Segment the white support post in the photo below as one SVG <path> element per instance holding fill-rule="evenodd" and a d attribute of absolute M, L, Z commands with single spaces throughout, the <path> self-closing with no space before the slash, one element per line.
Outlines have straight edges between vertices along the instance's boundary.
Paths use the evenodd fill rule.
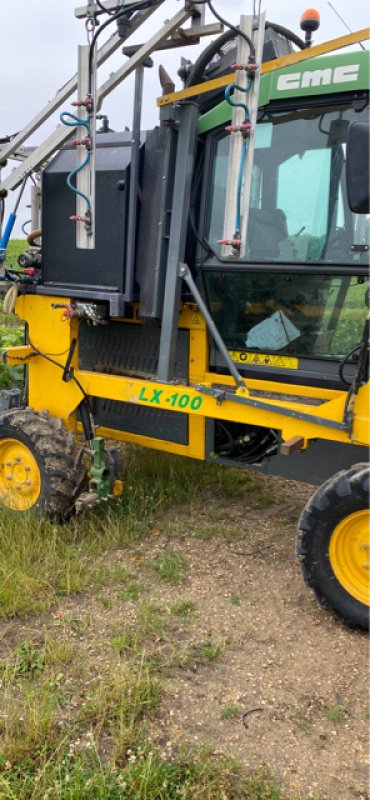
<path fill-rule="evenodd" d="M 251 190 L 257 122 L 261 73 L 260 65 L 262 61 L 265 26 L 265 11 L 258 18 L 258 27 L 254 29 L 252 35 L 256 53 L 256 62 L 259 68 L 256 72 L 254 81 L 250 91 L 247 96 L 249 100 L 248 104 L 250 117 L 251 127 L 248 143 L 248 147 L 244 175 L 244 189 L 242 199 L 241 228 L 241 238 L 240 257 L 245 258 L 246 252 Z"/>
<path fill-rule="evenodd" d="M 245 240 L 249 208 L 254 149 L 255 130 L 257 119 L 260 76 L 260 69 L 264 37 L 265 13 L 259 16 L 259 24 L 258 31 L 254 30 L 254 25 L 257 18 L 251 15 L 242 15 L 240 21 L 240 28 L 253 42 L 256 52 L 256 62 L 258 66 L 250 91 L 246 93 L 235 89 L 233 97 L 234 102 L 246 104 L 249 111 L 249 119 L 252 127 L 249 133 L 245 166 L 242 199 L 242 211 L 240 237 L 242 241 L 241 247 L 237 250 L 229 245 L 224 245 L 221 252 L 223 257 L 241 257 L 245 252 Z M 224 239 L 229 241 L 234 239 L 236 231 L 238 185 L 243 142 L 243 134 L 239 132 L 231 133 L 228 179 L 225 208 Z M 244 38 L 240 36 L 238 44 L 236 60 L 238 64 L 246 64 L 250 59 L 250 47 Z M 244 121 L 244 108 L 234 107 L 232 117 L 232 126 L 239 127 Z M 247 88 L 249 79 L 246 70 L 238 70 L 236 74 L 236 82 L 239 86 Z"/>
<path fill-rule="evenodd" d="M 230 133 L 230 145 L 228 175 L 225 209 L 224 227 L 223 238 L 228 241 L 234 239 L 236 230 L 237 200 L 238 182 L 243 140 L 241 133 Z M 250 47 L 241 35 L 238 41 L 236 58 L 236 62 L 240 64 L 245 64 L 249 60 L 250 54 Z M 242 15 L 240 19 L 240 30 L 251 37 L 253 26 L 253 16 L 247 15 Z M 238 127 L 244 122 L 244 109 L 234 106 L 232 114 L 232 125 Z M 241 86 L 247 88 L 248 79 L 245 70 L 236 72 L 236 82 Z M 233 101 L 239 103 L 247 103 L 247 95 L 243 92 L 235 90 L 233 97 Z M 223 257 L 235 256 L 235 252 L 233 247 L 224 245 L 221 251 Z"/>
<path fill-rule="evenodd" d="M 33 231 L 41 229 L 41 187 L 39 183 L 31 187 L 31 231 Z"/>
<path fill-rule="evenodd" d="M 78 50 L 78 99 L 77 116 L 89 124 L 89 132 L 85 126 L 77 127 L 77 141 L 83 142 L 77 145 L 77 167 L 80 168 L 76 176 L 76 188 L 78 192 L 76 199 L 76 246 L 80 249 L 95 249 L 95 143 L 96 113 L 95 109 L 96 61 L 94 57 L 92 65 L 91 86 L 89 77 L 90 67 L 89 63 L 90 53 L 90 45 L 79 45 Z M 87 100 L 91 100 L 91 106 L 84 105 Z M 90 217 L 90 221 L 86 221 L 86 216 Z M 85 201 L 88 197 L 89 204 Z"/>

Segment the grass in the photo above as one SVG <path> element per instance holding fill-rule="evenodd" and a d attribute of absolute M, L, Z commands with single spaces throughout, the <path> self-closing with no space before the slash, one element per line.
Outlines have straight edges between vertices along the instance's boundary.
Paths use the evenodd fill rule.
<path fill-rule="evenodd" d="M 31 776 L 28 770 L 23 776 L 15 776 L 6 772 L 0 780 L 1 800 L 45 800 L 51 798 L 58 800 L 115 800 L 211 800 L 280 800 L 282 796 L 279 789 L 273 784 L 269 776 L 262 773 L 259 779 L 244 778 L 237 762 L 225 758 L 215 761 L 208 752 L 183 752 L 175 759 L 164 759 L 159 752 L 147 745 L 131 748 L 123 766 L 107 765 L 102 762 L 93 741 L 85 754 L 60 750 L 59 758 L 40 756 L 38 769 Z"/>
<path fill-rule="evenodd" d="M 5 315 L 0 311 L 0 349 L 11 346 L 22 344 L 24 336 L 24 324 L 13 314 Z M 23 379 L 23 366 L 10 367 L 0 364 L 0 389 L 7 388 L 17 385 L 21 386 Z M 17 267 L 17 263 L 18 255 L 23 252 L 28 246 L 26 242 L 22 240 L 10 240 L 7 250 L 6 265 L 8 268 L 12 266 Z M 0 301 L 0 310 L 2 305 L 2 301 Z"/>
<path fill-rule="evenodd" d="M 26 669 L 18 684 L 14 678 L 12 686 L 6 687 L 6 714 L 0 715 L 0 797 L 4 800 L 43 800 L 48 797 L 59 800 L 106 800 L 169 800 L 179 798 L 202 798 L 206 800 L 244 799 L 249 800 L 281 800 L 280 792 L 269 775 L 249 778 L 234 760 L 214 756 L 210 750 L 184 751 L 162 753 L 153 745 L 146 732 L 147 721 L 153 716 L 160 702 L 163 687 L 143 655 L 137 657 L 133 661 L 116 664 L 101 675 L 84 675 L 79 706 L 74 710 L 71 696 L 55 691 L 56 680 L 51 680 L 44 669 L 36 676 Z M 66 661 L 72 656 L 70 652 L 50 650 L 50 643 L 45 646 L 46 668 L 52 655 L 53 662 Z M 67 676 L 59 673 L 59 689 L 63 681 L 67 684 Z M 27 657 L 27 664 L 35 660 L 34 649 L 31 658 Z"/>
<path fill-rule="evenodd" d="M 175 503 L 187 512 L 197 505 L 200 497 L 216 496 L 230 502 L 240 492 L 251 495 L 264 491 L 249 476 L 197 463 L 134 448 L 127 448 L 125 494 L 118 502 L 59 527 L 30 513 L 19 516 L 0 511 L 0 606 L 3 619 L 48 611 L 49 629 L 22 637 L 0 664 L 0 800 L 100 800 L 162 800 L 181 798 L 205 800 L 284 800 L 271 775 L 256 775 L 251 778 L 237 763 L 202 751 L 163 753 L 150 741 L 149 734 L 166 688 L 167 666 L 176 670 L 176 650 L 186 649 L 185 664 L 210 665 L 219 658 L 224 646 L 213 635 L 190 645 L 175 638 L 185 631 L 192 642 L 192 624 L 197 618 L 195 601 L 185 596 L 163 605 L 147 598 L 146 577 L 153 581 L 153 574 L 173 592 L 186 579 L 187 561 L 175 548 L 166 545 L 152 561 L 147 555 L 153 529 L 162 535 L 161 515 Z M 109 623 L 96 632 L 99 615 Z M 97 601 L 99 613 L 89 608 L 89 600 Z"/>
<path fill-rule="evenodd" d="M 137 582 L 133 581 L 129 582 L 125 588 L 119 591 L 118 597 L 123 600 L 134 602 L 138 599 L 141 589 L 141 585 Z"/>
<path fill-rule="evenodd" d="M 176 602 L 170 606 L 170 612 L 177 616 L 182 617 L 188 617 L 195 618 L 196 603 L 190 599 L 185 599 Z"/>
<path fill-rule="evenodd" d="M 30 513 L 17 515 L 0 510 L 0 616 L 40 612 L 47 609 L 61 597 L 86 592 L 91 586 L 118 585 L 119 598 L 135 601 L 142 588 L 130 570 L 123 564 L 115 564 L 111 569 L 104 556 L 107 552 L 125 548 L 148 536 L 159 514 L 165 512 L 172 504 L 184 504 L 191 508 L 203 492 L 224 497 L 226 503 L 234 497 L 236 492 L 262 493 L 263 481 L 251 479 L 249 475 L 215 465 L 208 465 L 129 447 L 125 453 L 125 471 L 129 476 L 123 497 L 112 504 L 82 517 L 73 519 L 69 524 L 61 527 Z M 183 580 L 187 567 L 185 557 L 168 546 L 152 564 L 161 580 L 177 585 Z"/>
<path fill-rule="evenodd" d="M 28 244 L 26 240 L 18 239 L 10 239 L 7 247 L 6 254 L 6 264 L 8 268 L 11 267 L 17 268 L 18 262 L 18 256 L 26 250 L 28 249 Z"/>
<path fill-rule="evenodd" d="M 308 709 L 305 707 L 299 707 L 292 715 L 292 719 L 295 721 L 299 728 L 307 734 L 311 732 L 313 724 L 312 720 L 308 717 Z"/>
<path fill-rule="evenodd" d="M 339 705 L 327 706 L 325 713 L 327 720 L 337 725 L 343 724 L 346 719 L 347 715 L 345 709 Z"/>
<path fill-rule="evenodd" d="M 142 734 L 141 723 L 143 719 L 150 712 L 158 706 L 160 694 L 160 684 L 158 680 L 149 670 L 143 660 L 136 665 L 129 667 L 125 664 L 116 665 L 106 677 L 96 682 L 91 691 L 87 695 L 79 713 L 77 722 L 82 731 L 86 729 L 93 732 L 94 739 L 99 740 L 103 734 L 105 739 L 109 741 L 110 749 L 116 761 L 124 760 L 127 748 L 139 743 Z"/>
<path fill-rule="evenodd" d="M 230 603 L 235 606 L 240 606 L 241 604 L 241 599 L 240 595 L 236 594 L 234 594 L 230 596 Z"/>
<path fill-rule="evenodd" d="M 0 511 L 0 615 L 4 616 L 42 611 L 63 594 L 78 593 L 87 588 L 93 567 L 89 561 L 84 546 L 79 543 L 76 531 L 67 528 L 60 536 L 60 530 L 47 521 L 38 519 L 32 514 L 16 515 Z"/>
<path fill-rule="evenodd" d="M 241 714 L 241 708 L 237 703 L 229 702 L 224 705 L 220 715 L 221 720 L 226 720 L 231 719 L 240 718 Z"/>
<path fill-rule="evenodd" d="M 211 662 L 217 659 L 222 652 L 222 648 L 220 644 L 210 641 L 205 642 L 194 643 L 191 647 L 191 654 L 194 660 L 202 662 Z"/>
<path fill-rule="evenodd" d="M 180 554 L 169 548 L 167 548 L 161 555 L 156 562 L 153 563 L 153 568 L 157 573 L 160 579 L 175 584 L 179 584 L 183 578 L 187 563 L 186 559 Z"/>
<path fill-rule="evenodd" d="M 158 707 L 164 687 L 155 675 L 151 662 L 135 650 L 132 660 L 114 664 L 97 675 L 94 669 L 84 673 L 79 662 L 74 667 L 81 677 L 79 704 L 76 703 L 76 688 L 73 695 L 66 688 L 70 681 L 66 666 L 76 654 L 67 645 L 55 647 L 53 640 L 46 636 L 43 647 L 17 648 L 17 654 L 22 653 L 22 663 L 27 665 L 3 691 L 2 703 L 7 712 L 0 715 L 0 797 L 4 800 L 43 800 L 48 797 L 59 800 L 115 800 L 168 800 L 180 798 L 211 800 L 284 800 L 271 775 L 261 772 L 251 779 L 233 759 L 215 757 L 210 749 L 161 753 L 147 736 L 147 724 Z M 152 619 L 152 609 L 146 608 L 140 619 Z M 38 663 L 42 651 L 42 669 L 34 671 L 33 664 Z M 61 663 L 65 671 L 50 673 L 50 667 L 60 668 Z"/>

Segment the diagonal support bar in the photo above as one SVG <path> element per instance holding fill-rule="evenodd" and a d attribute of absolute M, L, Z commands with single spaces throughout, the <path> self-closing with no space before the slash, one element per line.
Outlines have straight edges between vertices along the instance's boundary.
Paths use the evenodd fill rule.
<path fill-rule="evenodd" d="M 12 156 L 29 137 L 77 90 L 78 78 L 77 72 L 65 85 L 58 90 L 52 100 L 14 137 L 11 140 L 7 145 L 0 149 L 1 160 L 5 160 Z M 121 46 L 122 41 L 118 34 L 113 34 L 99 50 L 97 54 L 97 65 L 100 66 Z"/>
<path fill-rule="evenodd" d="M 5 180 L 0 183 L 0 191 L 7 191 L 16 188 L 28 174 L 36 170 L 58 149 L 66 143 L 73 133 L 73 128 L 67 129 L 60 124 L 53 133 L 22 162 Z M 51 102 L 4 148 L 0 150 L 1 161 L 13 154 L 25 140 L 77 89 L 77 73 L 57 94 Z M 114 74 L 101 89 L 98 95 L 97 105 L 101 104 L 104 97 L 111 91 L 135 69 L 138 64 L 145 60 L 147 56 L 156 49 L 156 43 L 152 44 L 154 36 L 143 48 L 119 70 L 120 76 L 117 81 L 113 81 Z M 97 60 L 98 67 L 108 59 L 122 44 L 122 40 L 117 33 L 98 51 Z M 155 6 L 137 14 L 132 21 L 130 35 L 136 31 L 159 6 Z M 169 34 L 162 31 L 174 30 L 178 24 L 177 20 L 180 15 L 181 25 L 191 14 L 190 10 L 174 16 L 174 27 L 171 26 L 172 20 L 163 26 L 157 36 L 166 38 Z"/>
<path fill-rule="evenodd" d="M 209 331 L 217 347 L 222 355 L 229 370 L 237 386 L 246 386 L 245 382 L 231 358 L 226 346 L 212 317 L 208 310 L 207 306 L 202 297 L 191 274 L 190 269 L 186 263 L 180 264 L 179 276 L 183 278 L 188 287 L 200 310 L 205 319 Z"/>
<path fill-rule="evenodd" d="M 171 19 L 165 22 L 161 29 L 148 40 L 122 67 L 112 74 L 104 84 L 99 88 L 97 95 L 97 108 L 99 109 L 104 98 L 113 90 L 153 52 L 158 49 L 162 43 L 188 19 L 192 16 L 193 11 L 184 7 Z"/>

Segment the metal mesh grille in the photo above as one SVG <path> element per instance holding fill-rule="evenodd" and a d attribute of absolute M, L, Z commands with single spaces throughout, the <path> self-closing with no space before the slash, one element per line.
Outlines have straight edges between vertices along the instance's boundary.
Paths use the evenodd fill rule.
<path fill-rule="evenodd" d="M 150 319 L 160 318 L 162 310 L 170 217 L 172 198 L 176 132 L 169 128 L 156 128 L 147 135 L 145 150 L 142 195 L 136 264 L 136 278 L 140 286 L 140 317 Z"/>
<path fill-rule="evenodd" d="M 164 441 L 173 442 L 187 446 L 189 442 L 188 431 L 188 414 L 158 409 L 151 409 L 144 407 L 118 401 L 95 399 L 94 417 L 97 424 L 112 429 L 138 435 L 147 436 Z"/>
<path fill-rule="evenodd" d="M 105 326 L 93 327 L 82 321 L 80 325 L 79 356 L 79 365 L 81 369 L 119 375 L 133 374 L 138 376 L 155 375 L 158 367 L 160 328 L 156 325 L 120 323 L 112 322 Z M 186 380 L 188 375 L 189 331 L 179 329 L 178 336 L 175 372 L 175 376 Z"/>

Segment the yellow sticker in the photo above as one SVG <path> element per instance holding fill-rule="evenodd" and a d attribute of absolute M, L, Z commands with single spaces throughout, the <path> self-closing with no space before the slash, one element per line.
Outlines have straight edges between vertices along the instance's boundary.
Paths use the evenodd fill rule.
<path fill-rule="evenodd" d="M 192 324 L 195 325 L 201 325 L 201 319 L 198 315 L 194 315 L 192 318 Z"/>
<path fill-rule="evenodd" d="M 258 353 L 254 353 L 245 351 L 229 351 L 229 354 L 234 362 L 241 364 L 247 364 L 265 367 L 283 368 L 290 369 L 298 369 L 298 358 L 287 356 Z"/>

